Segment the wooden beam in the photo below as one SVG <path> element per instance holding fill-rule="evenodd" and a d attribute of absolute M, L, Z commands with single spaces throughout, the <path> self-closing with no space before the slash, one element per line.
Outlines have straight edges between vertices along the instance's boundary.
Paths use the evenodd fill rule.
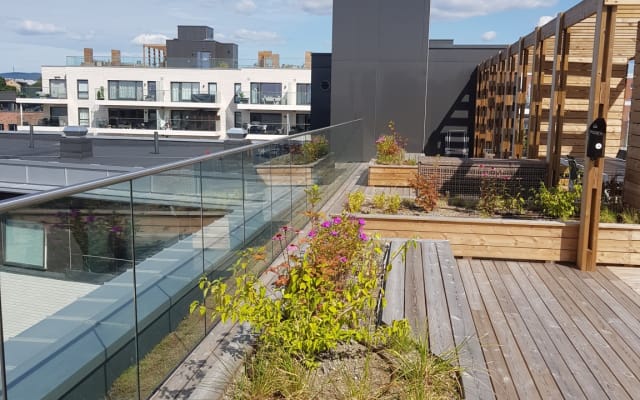
<path fill-rule="evenodd" d="M 637 24 L 637 46 L 635 54 L 635 60 L 631 105 L 627 149 L 627 157 L 625 177 L 640 176 L 640 162 L 632 162 L 632 160 L 640 160 L 640 21 Z M 624 183 L 624 203 L 639 210 L 640 208 L 640 182 L 634 181 L 630 179 L 626 179 Z"/>
<path fill-rule="evenodd" d="M 606 118 L 609 107 L 610 79 L 612 63 L 613 38 L 615 37 L 615 26 L 616 6 L 602 6 L 597 13 L 594 40 L 592 74 L 589 100 L 588 125 L 598 117 Z M 583 187 L 577 255 L 577 266 L 584 271 L 595 271 L 597 259 L 597 251 L 602 185 L 602 176 L 604 165 L 604 159 L 591 160 L 585 155 L 585 170 L 583 180 Z"/>
<path fill-rule="evenodd" d="M 544 42 L 541 37 L 540 29 L 536 29 L 537 39 L 536 39 L 533 63 L 531 96 L 529 125 L 528 130 L 528 157 L 538 158 L 538 150 L 540 143 L 540 120 L 542 103 L 541 101 L 544 72 L 543 66 L 544 64 Z"/>

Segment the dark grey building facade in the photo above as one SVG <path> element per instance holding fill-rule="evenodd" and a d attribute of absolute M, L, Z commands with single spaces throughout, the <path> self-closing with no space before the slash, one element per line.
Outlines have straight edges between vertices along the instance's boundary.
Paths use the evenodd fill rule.
<path fill-rule="evenodd" d="M 388 121 L 394 121 L 399 134 L 408 139 L 407 151 L 412 152 L 424 152 L 429 155 L 444 154 L 446 135 L 452 131 L 459 132 L 464 131 L 469 139 L 468 146 L 472 147 L 475 113 L 476 67 L 480 62 L 492 56 L 506 46 L 500 45 L 455 45 L 452 40 L 428 40 L 430 0 L 404 0 L 397 2 L 378 0 L 346 0 L 333 3 L 333 44 L 330 97 L 330 120 L 332 125 L 362 117 L 364 126 L 362 136 L 335 138 L 334 150 L 339 159 L 365 161 L 375 156 L 375 140 L 382 134 L 388 133 Z M 323 121 L 319 113 L 324 113 L 324 107 L 312 101 L 312 120 Z M 320 74 L 313 63 L 312 80 L 313 94 L 317 93 L 319 82 L 315 80 Z M 328 101 L 325 97 L 319 97 L 318 102 Z M 323 127 L 314 123 L 314 128 Z"/>
<path fill-rule="evenodd" d="M 311 129 L 317 129 L 331 125 L 331 59 L 332 61 L 331 53 L 312 53 L 311 90 Z"/>
<path fill-rule="evenodd" d="M 421 151 L 426 114 L 426 94 L 427 58 L 430 0 L 403 0 L 395 2 L 384 0 L 347 0 L 333 2 L 333 33 L 331 103 L 331 124 L 363 118 L 362 137 L 338 137 L 333 140 L 337 159 L 366 161 L 375 155 L 375 140 L 380 135 L 388 132 L 387 123 L 393 119 L 399 133 L 409 138 L 409 151 Z"/>
<path fill-rule="evenodd" d="M 178 26 L 178 38 L 166 41 L 167 51 L 166 57 L 168 67 L 182 68 L 238 68 L 238 48 L 237 44 L 231 43 L 221 43 L 214 40 L 214 32 L 213 28 L 206 26 L 181 26 Z"/>
<path fill-rule="evenodd" d="M 430 40 L 429 45 L 426 127 L 423 151 L 428 155 L 445 154 L 445 138 L 449 132 L 466 132 L 470 154 L 473 147 L 475 112 L 476 88 L 477 77 L 476 72 L 478 64 L 506 47 L 501 45 L 455 45 L 452 40 Z"/>

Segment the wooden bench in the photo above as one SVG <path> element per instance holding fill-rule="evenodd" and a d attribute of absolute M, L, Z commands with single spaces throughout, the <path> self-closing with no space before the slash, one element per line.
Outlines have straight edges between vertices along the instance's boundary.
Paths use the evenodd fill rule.
<path fill-rule="evenodd" d="M 406 258 L 399 255 L 392 259 L 392 268 L 387 277 L 385 288 L 387 304 L 382 313 L 382 321 L 388 325 L 395 320 L 406 318 L 415 333 L 422 336 L 428 335 L 431 352 L 436 355 L 447 355 L 455 351 L 456 361 L 462 369 L 461 378 L 465 399 L 491 399 L 495 398 L 487 367 L 457 264 L 448 242 L 431 240 L 417 240 L 414 245 L 407 243 Z M 390 251 L 392 256 L 398 253 L 407 240 L 395 239 L 390 242 Z"/>

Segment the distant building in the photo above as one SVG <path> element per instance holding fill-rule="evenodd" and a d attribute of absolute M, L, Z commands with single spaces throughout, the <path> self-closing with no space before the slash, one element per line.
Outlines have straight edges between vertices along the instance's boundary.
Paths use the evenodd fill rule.
<path fill-rule="evenodd" d="M 166 61 L 168 67 L 177 68 L 237 68 L 238 64 L 238 48 L 237 44 L 231 43 L 222 43 L 214 40 L 214 32 L 213 28 L 206 26 L 188 26 L 180 25 L 178 28 L 178 38 L 166 41 Z"/>
<path fill-rule="evenodd" d="M 273 53 L 270 51 L 258 51 L 258 66 L 264 68 L 279 68 L 280 64 L 280 59 L 279 54 Z"/>
<path fill-rule="evenodd" d="M 23 124 L 28 125 L 36 125 L 41 122 L 41 121 L 44 116 L 42 105 L 38 104 L 32 104 L 22 107 L 22 112 L 20 111 L 20 107 L 17 103 L 17 95 L 15 91 L 9 90 L 7 91 L 0 91 L 0 131 L 17 131 L 19 125 Z"/>

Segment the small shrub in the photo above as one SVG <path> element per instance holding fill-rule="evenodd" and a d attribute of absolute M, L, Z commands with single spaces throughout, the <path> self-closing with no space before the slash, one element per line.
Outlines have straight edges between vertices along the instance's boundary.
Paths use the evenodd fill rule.
<path fill-rule="evenodd" d="M 410 180 L 410 184 L 413 189 L 415 189 L 416 193 L 415 205 L 421 208 L 425 211 L 430 212 L 436 207 L 438 199 L 438 194 L 435 182 L 436 182 L 436 178 L 433 176 L 426 176 L 416 173 Z"/>
<path fill-rule="evenodd" d="M 386 211 L 391 214 L 396 214 L 399 210 L 401 206 L 402 202 L 401 198 L 398 194 L 387 196 L 387 200 L 385 208 Z"/>
<path fill-rule="evenodd" d="M 365 201 L 365 197 L 364 192 L 360 190 L 353 191 L 348 194 L 347 203 L 347 207 L 349 212 L 356 213 L 360 212 Z"/>
<path fill-rule="evenodd" d="M 381 210 L 385 210 L 386 199 L 386 195 L 383 192 L 375 194 L 372 198 L 372 203 L 374 207 Z"/>
<path fill-rule="evenodd" d="M 535 204 L 546 216 L 554 218 L 559 218 L 564 221 L 575 215 L 579 211 L 581 195 L 581 185 L 575 185 L 573 191 L 568 191 L 558 187 L 547 189 L 543 182 L 539 189 L 534 195 L 534 200 Z"/>
<path fill-rule="evenodd" d="M 637 210 L 633 208 L 626 208 L 621 212 L 620 217 L 623 223 L 628 224 L 640 224 L 640 212 Z"/>
<path fill-rule="evenodd" d="M 509 214 L 515 215 L 519 215 L 524 214 L 526 201 L 519 192 L 514 195 L 510 195 L 508 194 L 504 195 L 503 199 L 503 203 L 504 211 Z"/>
<path fill-rule="evenodd" d="M 600 212 L 600 222 L 605 223 L 616 223 L 617 221 L 617 213 L 609 208 L 607 207 L 603 207 Z"/>
<path fill-rule="evenodd" d="M 317 135 L 310 140 L 305 142 L 301 145 L 296 145 L 291 147 L 292 164 L 307 164 L 316 161 L 329 153 L 329 144 L 327 138 L 321 135 Z"/>
<path fill-rule="evenodd" d="M 376 162 L 379 164 L 401 164 L 404 159 L 406 143 L 406 139 L 402 138 L 396 131 L 394 122 L 390 120 L 388 127 L 390 132 L 389 134 L 380 136 L 376 141 Z"/>

